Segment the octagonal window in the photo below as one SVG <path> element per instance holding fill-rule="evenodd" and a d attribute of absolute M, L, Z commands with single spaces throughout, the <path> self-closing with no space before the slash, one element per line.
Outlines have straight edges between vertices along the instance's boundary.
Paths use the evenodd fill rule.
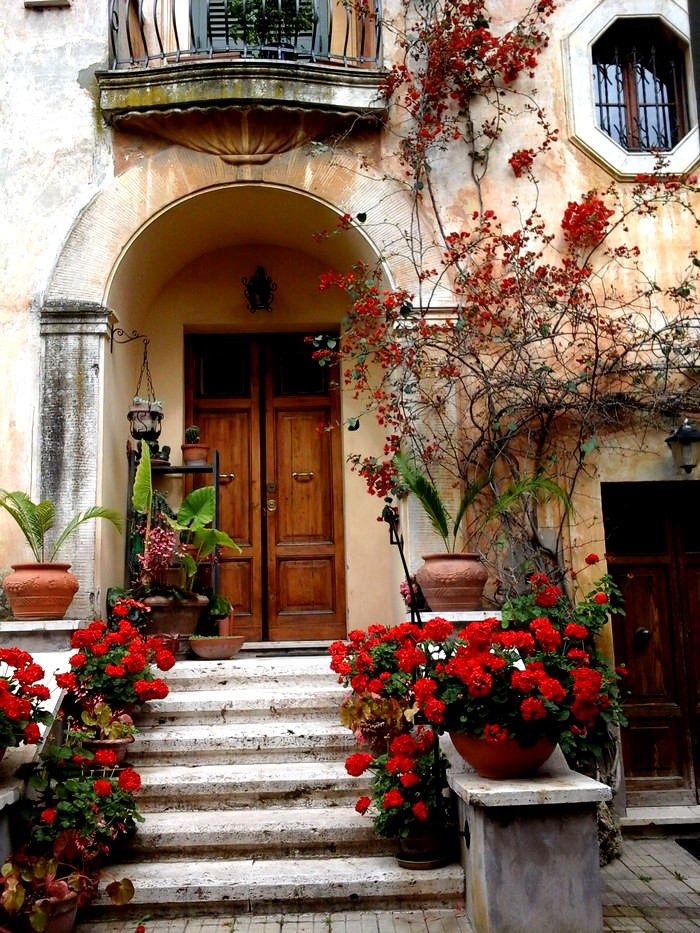
<path fill-rule="evenodd" d="M 617 19 L 592 47 L 595 114 L 598 127 L 626 150 L 632 152 L 669 151 L 688 133 L 689 125 L 687 103 L 685 62 L 687 49 L 686 44 L 659 20 L 651 18 Z"/>

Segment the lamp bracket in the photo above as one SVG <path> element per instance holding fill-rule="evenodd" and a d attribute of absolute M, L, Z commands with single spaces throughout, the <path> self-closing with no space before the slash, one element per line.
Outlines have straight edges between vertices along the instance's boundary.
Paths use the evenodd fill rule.
<path fill-rule="evenodd" d="M 110 353 L 113 353 L 113 349 L 114 343 L 123 344 L 139 339 L 144 341 L 144 349 L 149 345 L 150 339 L 145 335 L 141 334 L 134 330 L 129 334 L 121 328 L 115 327 L 114 323 L 109 325 L 110 341 Z"/>

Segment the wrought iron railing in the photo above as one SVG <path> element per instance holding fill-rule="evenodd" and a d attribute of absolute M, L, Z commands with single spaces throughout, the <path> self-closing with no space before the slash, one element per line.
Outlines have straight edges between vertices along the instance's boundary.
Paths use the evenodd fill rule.
<path fill-rule="evenodd" d="M 347 67 L 371 68 L 379 66 L 381 29 L 380 0 L 110 0 L 110 68 L 151 67 L 197 60 L 256 59 L 294 60 L 335 64 Z"/>

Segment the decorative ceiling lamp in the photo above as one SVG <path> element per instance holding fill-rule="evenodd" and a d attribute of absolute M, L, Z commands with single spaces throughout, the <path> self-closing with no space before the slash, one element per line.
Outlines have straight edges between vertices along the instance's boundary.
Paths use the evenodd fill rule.
<path fill-rule="evenodd" d="M 248 279 L 244 277 L 242 281 L 249 310 L 253 313 L 259 310 L 264 310 L 271 313 L 271 306 L 277 286 L 270 278 L 265 276 L 265 272 L 263 266 L 258 266 L 255 273 Z"/>
<path fill-rule="evenodd" d="M 697 466 L 700 459 L 700 431 L 686 418 L 680 426 L 665 440 L 671 450 L 676 466 L 688 474 Z"/>

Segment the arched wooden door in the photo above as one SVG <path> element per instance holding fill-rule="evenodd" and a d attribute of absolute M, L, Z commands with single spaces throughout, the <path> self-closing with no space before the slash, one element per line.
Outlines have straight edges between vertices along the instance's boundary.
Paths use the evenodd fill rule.
<path fill-rule="evenodd" d="M 220 525 L 241 546 L 241 554 L 221 554 L 219 590 L 234 603 L 237 632 L 252 640 L 311 640 L 340 638 L 346 635 L 341 449 L 338 431 L 326 431 L 320 426 L 339 422 L 338 391 L 331 388 L 328 370 L 311 359 L 311 350 L 298 334 L 268 336 L 192 335 L 186 341 L 187 421 L 199 425 L 204 442 L 218 449 L 220 466 Z"/>

